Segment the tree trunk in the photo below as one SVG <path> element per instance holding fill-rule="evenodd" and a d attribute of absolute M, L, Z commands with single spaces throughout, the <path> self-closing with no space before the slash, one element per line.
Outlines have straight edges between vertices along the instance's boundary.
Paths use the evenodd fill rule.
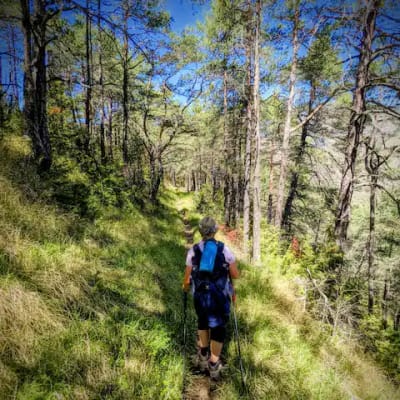
<path fill-rule="evenodd" d="M 241 188 L 242 174 L 242 148 L 241 119 L 238 120 L 236 129 L 235 148 L 236 146 L 235 157 L 235 227 L 239 220 L 240 220 L 240 216 L 242 211 L 242 192 Z M 241 109 L 239 118 L 241 118 Z"/>
<path fill-rule="evenodd" d="M 129 8 L 129 4 L 126 0 L 124 3 L 125 10 L 124 11 L 124 33 L 123 31 L 124 39 L 123 68 L 123 145 L 122 143 L 123 160 L 125 164 L 128 163 L 128 132 L 129 116 L 128 101 L 129 79 L 128 70 L 129 58 L 128 35 L 128 30 Z"/>
<path fill-rule="evenodd" d="M 85 118 L 86 136 L 84 142 L 84 149 L 87 155 L 90 150 L 91 130 L 92 123 L 91 119 L 92 111 L 91 113 L 92 91 L 91 64 L 91 19 L 88 11 L 86 14 L 86 33 L 85 37 L 86 55 L 86 87 L 85 110 Z M 89 0 L 86 0 L 86 6 L 89 10 Z"/>
<path fill-rule="evenodd" d="M 292 110 L 294 105 L 295 87 L 297 76 L 297 61 L 299 45 L 298 36 L 300 14 L 299 7 L 299 1 L 295 1 L 295 6 L 293 24 L 293 34 L 292 41 L 293 51 L 291 68 L 290 72 L 289 89 L 289 95 L 287 103 L 287 111 L 284 128 L 281 155 L 280 172 L 278 186 L 275 215 L 275 219 L 274 223 L 276 227 L 280 228 L 282 224 L 283 207 L 287 169 L 289 153 L 289 145 L 291 130 L 291 126 Z"/>
<path fill-rule="evenodd" d="M 46 32 L 46 13 L 44 1 L 35 0 L 34 4 L 35 8 L 35 20 L 31 19 L 32 12 L 29 0 L 21 0 L 22 22 L 22 29 L 24 37 L 24 110 L 27 132 L 31 138 L 35 160 L 38 161 L 39 171 L 46 171 L 50 169 L 52 161 L 51 147 L 47 121 L 47 82 L 46 59 L 46 47 L 47 43 Z M 35 26 L 36 41 L 33 41 L 33 30 Z"/>
<path fill-rule="evenodd" d="M 380 4 L 380 0 L 369 0 L 363 18 L 364 17 L 362 38 L 360 46 L 359 61 L 357 68 L 356 81 L 351 110 L 351 114 L 347 134 L 347 143 L 345 153 L 344 169 L 342 175 L 339 192 L 339 196 L 335 222 L 335 235 L 337 243 L 343 251 L 345 242 L 347 238 L 347 233 L 350 220 L 350 210 L 352 197 L 354 186 L 355 168 L 357 159 L 357 154 L 360 142 L 360 138 L 363 132 L 366 106 L 365 97 L 366 86 L 368 81 L 369 68 L 372 56 L 372 43 L 375 30 L 375 23 L 378 10 Z"/>
<path fill-rule="evenodd" d="M 230 174 L 230 168 L 228 134 L 229 136 L 228 127 L 228 113 L 227 90 L 227 77 L 226 60 L 224 60 L 223 87 L 223 128 L 224 150 L 223 148 L 224 156 L 224 221 L 226 226 L 230 226 L 230 205 L 231 201 Z"/>
<path fill-rule="evenodd" d="M 12 95 L 11 106 L 17 108 L 19 107 L 19 100 L 18 87 L 17 76 L 18 78 L 17 69 L 16 42 L 16 38 L 15 29 L 12 24 L 9 24 L 8 53 L 9 51 L 9 82 L 11 86 L 12 90 Z"/>
<path fill-rule="evenodd" d="M 111 97 L 109 100 L 109 106 L 108 125 L 108 137 L 109 147 L 108 156 L 110 160 L 113 160 L 113 102 Z"/>
<path fill-rule="evenodd" d="M 393 327 L 395 331 L 398 331 L 400 327 L 400 309 L 397 309 L 395 313 L 393 323 Z"/>
<path fill-rule="evenodd" d="M 384 329 L 386 330 L 388 325 L 388 304 L 390 289 L 390 282 L 388 277 L 386 274 L 384 281 L 384 287 L 382 299 L 382 324 Z"/>
<path fill-rule="evenodd" d="M 274 171 L 273 160 L 275 151 L 275 147 L 273 142 L 271 145 L 271 149 L 269 163 L 269 174 L 270 172 L 269 181 L 268 199 L 267 212 L 267 221 L 270 225 L 271 224 L 274 218 L 273 209 L 273 203 L 274 181 Z"/>
<path fill-rule="evenodd" d="M 3 75 L 3 68 L 2 70 L 3 60 L 1 53 L 0 55 L 0 128 L 4 128 L 5 116 L 5 111 L 6 99 L 5 92 L 3 89 L 2 81 Z M 0 141 L 2 137 L 2 133 L 0 133 Z"/>
<path fill-rule="evenodd" d="M 163 166 L 161 156 L 160 154 L 155 154 L 151 153 L 149 156 L 150 164 L 150 201 L 156 205 L 159 188 L 163 178 Z"/>
<path fill-rule="evenodd" d="M 298 147 L 293 170 L 291 176 L 289 192 L 285 205 L 282 221 L 282 225 L 288 233 L 291 231 L 291 222 L 292 208 L 295 197 L 297 193 L 298 184 L 301 166 L 303 162 L 303 157 L 305 152 L 306 144 L 306 140 L 308 136 L 308 129 L 310 121 L 309 119 L 302 127 L 299 147 Z M 311 83 L 309 103 L 308 106 L 308 114 L 306 118 L 311 114 L 315 96 L 316 89 L 314 84 Z"/>
<path fill-rule="evenodd" d="M 191 190 L 192 192 L 196 192 L 197 190 L 196 176 L 196 172 L 193 170 L 192 169 L 191 180 Z"/>
<path fill-rule="evenodd" d="M 368 313 L 371 314 L 373 313 L 374 301 L 374 279 L 375 243 L 375 218 L 376 196 L 377 176 L 372 174 L 371 178 L 370 195 L 370 206 L 369 229 L 369 235 L 367 244 L 368 264 Z"/>
<path fill-rule="evenodd" d="M 251 2 L 248 0 L 248 9 L 250 20 L 248 21 L 246 50 L 247 66 L 246 65 L 247 73 L 246 98 L 247 116 L 247 129 L 246 133 L 245 156 L 244 189 L 243 208 L 243 250 L 246 258 L 249 256 L 249 243 L 250 221 L 250 199 L 251 169 L 252 161 L 251 154 L 253 130 L 252 127 L 252 103 L 251 99 L 252 95 L 252 48 L 252 14 Z"/>
<path fill-rule="evenodd" d="M 252 254 L 254 263 L 259 264 L 261 257 L 260 232 L 261 228 L 261 195 L 260 156 L 261 148 L 260 125 L 260 97 L 259 93 L 260 77 L 260 68 L 259 51 L 261 15 L 261 0 L 257 0 L 256 4 L 255 17 L 256 22 L 255 27 L 254 54 L 254 85 L 253 90 L 254 112 L 255 148 L 254 155 L 254 171 L 253 194 L 253 248 Z"/>
<path fill-rule="evenodd" d="M 100 94 L 100 128 L 100 147 L 101 159 L 102 165 L 106 163 L 105 133 L 105 106 L 104 85 L 103 62 L 102 58 L 102 54 L 103 48 L 102 50 L 101 17 L 101 0 L 98 0 L 98 15 L 97 24 L 99 39 L 99 46 L 98 50 L 99 54 L 99 70 L 100 78 L 99 76 Z"/>

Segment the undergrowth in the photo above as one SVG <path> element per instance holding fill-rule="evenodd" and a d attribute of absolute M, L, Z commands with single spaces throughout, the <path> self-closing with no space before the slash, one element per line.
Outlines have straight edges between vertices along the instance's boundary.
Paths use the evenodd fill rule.
<path fill-rule="evenodd" d="M 106 207 L 89 220 L 52 202 L 51 188 L 45 186 L 31 169 L 27 156 L 29 149 L 23 138 L 7 137 L 0 142 L 0 250 L 0 392 L 3 399 L 177 399 L 181 398 L 183 375 L 184 360 L 182 354 L 182 318 L 181 285 L 185 255 L 182 215 L 185 209 L 194 229 L 200 217 L 193 209 L 193 197 L 172 190 L 166 191 L 158 209 L 139 210 L 132 206 L 121 209 Z M 216 395 L 219 399 L 349 399 L 355 396 L 365 399 L 395 399 L 398 393 L 373 364 L 357 353 L 355 348 L 344 343 L 321 323 L 316 322 L 303 310 L 293 287 L 277 271 L 285 265 L 284 257 L 279 254 L 269 236 L 267 264 L 258 269 L 240 263 L 242 276 L 237 285 L 237 306 L 242 354 L 246 373 L 246 392 L 242 393 L 235 342 L 231 330 L 224 351 L 227 370 Z M 189 308 L 188 327 L 190 334 L 190 351 L 194 352 L 195 322 L 193 307 Z"/>

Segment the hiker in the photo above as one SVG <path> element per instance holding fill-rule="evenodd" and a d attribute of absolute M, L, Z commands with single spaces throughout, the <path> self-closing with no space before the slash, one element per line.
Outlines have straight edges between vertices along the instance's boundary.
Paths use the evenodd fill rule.
<path fill-rule="evenodd" d="M 218 227 L 214 219 L 210 217 L 204 217 L 199 224 L 199 230 L 202 236 L 202 240 L 187 251 L 186 266 L 183 284 L 183 290 L 188 291 L 192 287 L 195 309 L 198 319 L 198 348 L 197 362 L 201 372 L 209 371 L 211 378 L 218 379 L 222 365 L 220 357 L 226 333 L 226 324 L 229 318 L 231 297 L 233 293 L 233 288 L 229 278 L 235 279 L 239 277 L 239 273 L 233 253 L 225 244 L 214 239 Z"/>

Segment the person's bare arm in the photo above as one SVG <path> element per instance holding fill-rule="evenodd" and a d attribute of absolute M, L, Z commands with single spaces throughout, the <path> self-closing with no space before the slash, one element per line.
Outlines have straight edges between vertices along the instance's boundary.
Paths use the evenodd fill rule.
<path fill-rule="evenodd" d="M 182 290 L 183 289 L 185 291 L 189 291 L 190 287 L 190 280 L 192 269 L 192 267 L 190 266 L 186 266 L 185 271 L 183 282 Z"/>
<path fill-rule="evenodd" d="M 239 278 L 240 274 L 238 269 L 237 264 L 238 263 L 234 262 L 233 263 L 229 265 L 229 272 L 230 276 L 232 279 L 236 279 Z"/>

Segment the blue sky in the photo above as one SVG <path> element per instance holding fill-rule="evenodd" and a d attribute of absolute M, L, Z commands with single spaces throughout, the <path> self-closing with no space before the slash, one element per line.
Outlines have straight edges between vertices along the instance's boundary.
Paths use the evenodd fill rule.
<path fill-rule="evenodd" d="M 194 25 L 197 20 L 203 20 L 206 13 L 210 8 L 209 4 L 200 5 L 196 4 L 190 0 L 165 0 L 165 9 L 169 12 L 173 19 L 171 27 L 174 31 L 179 32 L 183 30 L 187 25 Z"/>

